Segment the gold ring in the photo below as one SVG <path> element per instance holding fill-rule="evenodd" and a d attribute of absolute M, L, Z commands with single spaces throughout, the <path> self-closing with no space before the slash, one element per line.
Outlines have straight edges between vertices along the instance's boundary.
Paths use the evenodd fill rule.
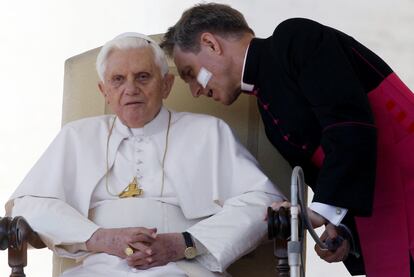
<path fill-rule="evenodd" d="M 124 250 L 124 252 L 126 255 L 127 256 L 131 256 L 134 252 L 134 250 L 130 247 L 126 247 Z"/>

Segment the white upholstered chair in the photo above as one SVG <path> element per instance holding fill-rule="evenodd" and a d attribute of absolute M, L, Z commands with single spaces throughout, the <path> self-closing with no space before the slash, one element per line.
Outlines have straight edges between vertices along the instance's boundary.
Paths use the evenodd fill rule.
<path fill-rule="evenodd" d="M 280 155 L 270 144 L 265 136 L 263 127 L 257 110 L 255 98 L 243 95 L 231 106 L 224 106 L 204 97 L 195 100 L 189 92 L 187 85 L 180 79 L 173 63 L 169 61 L 169 70 L 177 76 L 171 94 L 165 102 L 166 106 L 177 111 L 185 111 L 210 114 L 224 119 L 232 128 L 240 140 L 258 160 L 264 170 L 276 184 L 282 187 L 282 191 L 287 191 L 290 178 L 290 167 Z M 111 113 L 97 87 L 98 79 L 95 69 L 95 60 L 100 48 L 96 48 L 68 59 L 65 63 L 65 71 L 63 105 L 62 125 L 68 122 L 85 117 Z M 272 243 L 265 243 L 252 253 L 241 259 L 229 268 L 229 272 L 235 277 L 259 276 L 263 277 L 274 276 L 275 261 L 274 260 Z M 75 263 L 71 260 L 53 257 L 53 276 L 57 277 L 63 271 Z M 158 42 L 161 36 L 156 34 L 153 38 Z"/>

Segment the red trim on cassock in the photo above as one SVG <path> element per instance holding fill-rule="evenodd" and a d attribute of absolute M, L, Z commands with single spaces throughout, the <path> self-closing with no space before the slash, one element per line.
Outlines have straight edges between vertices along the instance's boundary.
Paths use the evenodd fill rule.
<path fill-rule="evenodd" d="M 325 157 L 325 154 L 321 146 L 319 146 L 314 153 L 311 158 L 312 163 L 316 166 L 316 167 L 321 168 Z"/>

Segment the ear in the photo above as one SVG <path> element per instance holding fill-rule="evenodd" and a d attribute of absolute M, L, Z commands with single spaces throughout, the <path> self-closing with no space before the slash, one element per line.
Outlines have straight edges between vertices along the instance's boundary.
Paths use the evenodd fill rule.
<path fill-rule="evenodd" d="M 105 86 L 103 82 L 101 81 L 98 82 L 98 87 L 100 92 L 105 99 L 108 104 L 109 104 L 109 100 L 108 100 L 106 91 L 105 90 Z"/>
<path fill-rule="evenodd" d="M 205 48 L 209 51 L 211 51 L 215 53 L 220 54 L 222 53 L 222 47 L 218 39 L 214 34 L 207 32 L 203 33 L 202 33 L 200 37 L 200 46 Z"/>
<path fill-rule="evenodd" d="M 163 99 L 166 99 L 169 95 L 171 91 L 174 81 L 175 77 L 173 74 L 169 74 L 169 73 L 164 76 L 162 90 L 162 95 Z"/>

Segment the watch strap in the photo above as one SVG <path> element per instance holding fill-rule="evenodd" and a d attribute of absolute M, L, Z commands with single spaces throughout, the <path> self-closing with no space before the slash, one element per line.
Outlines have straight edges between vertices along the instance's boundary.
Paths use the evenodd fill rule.
<path fill-rule="evenodd" d="M 182 236 L 183 235 L 186 246 L 187 247 L 194 247 L 194 243 L 192 239 L 191 234 L 187 232 L 182 232 Z"/>

